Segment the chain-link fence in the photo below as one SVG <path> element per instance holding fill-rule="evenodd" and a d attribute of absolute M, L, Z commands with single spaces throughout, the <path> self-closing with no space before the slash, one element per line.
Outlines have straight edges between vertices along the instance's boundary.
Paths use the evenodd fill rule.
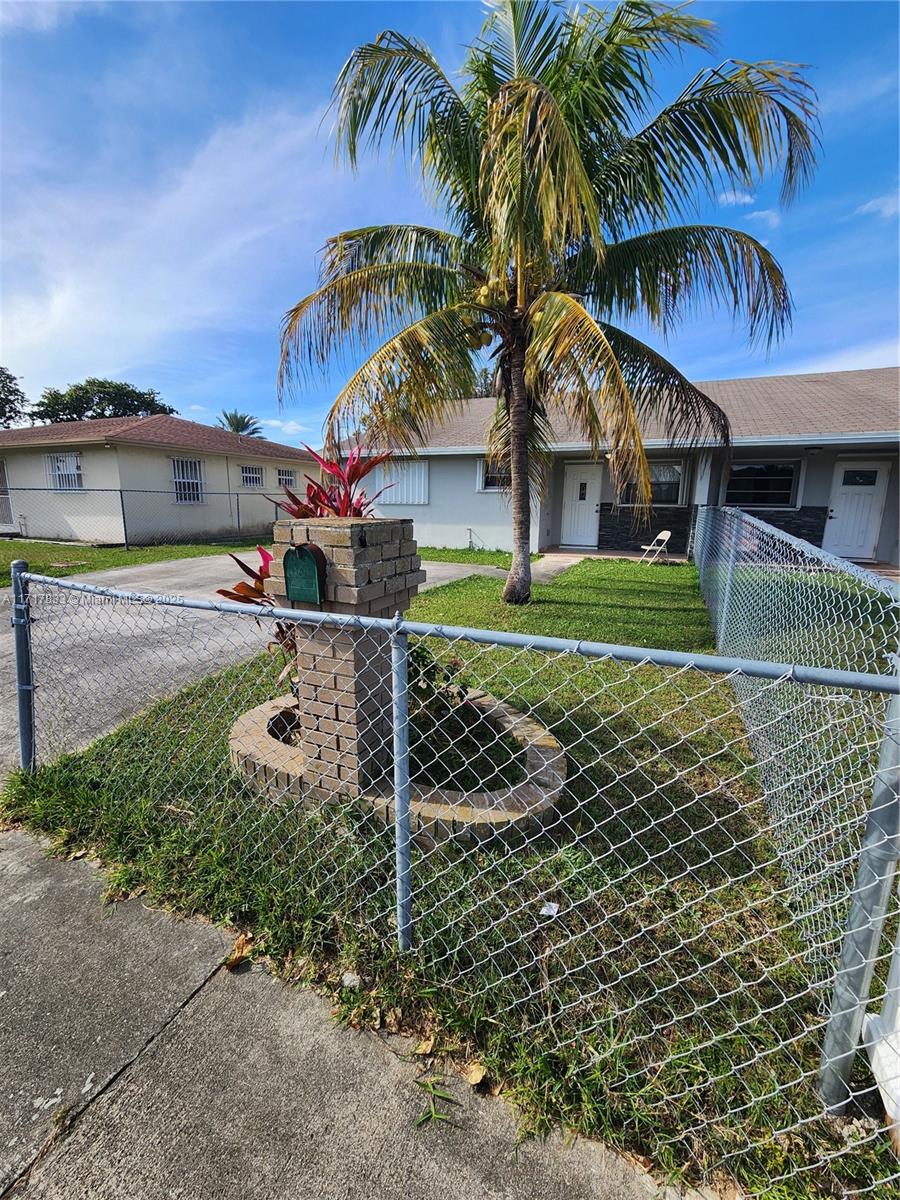
<path fill-rule="evenodd" d="M 898 586 L 785 533 L 735 508 L 703 508 L 698 511 L 693 554 L 721 654 L 883 674 L 897 672 L 898 630 Z M 768 802 L 778 823 L 779 848 L 791 883 L 792 905 L 807 939 L 810 963 L 818 962 L 824 984 L 829 984 L 833 967 L 831 945 L 840 932 L 847 883 L 842 862 L 848 844 L 858 845 L 863 829 L 843 823 L 845 777 L 833 772 L 830 728 L 837 723 L 853 737 L 853 708 L 836 709 L 831 717 L 799 701 L 797 690 L 789 686 L 772 688 L 750 679 L 740 679 L 736 687 L 744 715 L 753 735 Z M 844 701 L 823 697 L 823 707 Z"/>
<path fill-rule="evenodd" d="M 278 518 L 277 506 L 260 490 L 211 491 L 198 484 L 192 491 L 187 484 L 176 490 L 74 488 L 66 491 L 47 488 L 0 488 L 0 536 L 78 543 L 133 546 L 203 542 L 223 542 L 270 538 L 272 522 Z"/>
<path fill-rule="evenodd" d="M 554 1119 L 615 1144 L 666 1176 L 767 1197 L 893 1196 L 900 1171 L 889 1140 L 900 1113 L 884 1111 L 900 1084 L 900 1066 L 885 1031 L 900 1002 L 900 968 L 888 975 L 898 914 L 887 904 L 897 851 L 895 680 L 867 661 L 865 674 L 519 635 L 129 594 L 26 574 L 17 580 L 22 754 L 36 769 L 13 780 L 9 809 L 61 838 L 101 847 L 122 890 L 139 887 L 183 910 L 248 925 L 287 977 L 328 982 L 354 1022 L 419 1030 L 431 1053 L 477 1054 L 492 1080 L 503 1081 L 537 1123 Z M 800 854 L 807 888 L 821 906 L 814 939 L 796 910 Z M 857 1051 L 867 999 L 872 1014 L 863 1036 L 877 1065 Z M 792 797 L 811 806 L 804 826 Z"/>

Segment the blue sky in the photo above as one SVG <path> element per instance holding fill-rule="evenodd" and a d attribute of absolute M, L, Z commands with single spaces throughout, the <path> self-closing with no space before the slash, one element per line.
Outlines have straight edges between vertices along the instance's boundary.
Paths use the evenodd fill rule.
<path fill-rule="evenodd" d="M 35 399 L 45 386 L 62 386 L 90 375 L 120 378 L 157 390 L 185 416 L 210 423 L 223 406 L 256 413 L 276 441 L 318 441 L 323 413 L 342 379 L 338 371 L 279 410 L 275 394 L 279 321 L 286 307 L 313 287 L 317 249 L 335 231 L 385 220 L 434 219 L 401 164 L 367 162 L 356 177 L 334 167 L 327 122 L 321 123 L 334 77 L 352 47 L 390 26 L 424 38 L 451 68 L 480 26 L 483 7 L 473 0 L 433 3 L 129 3 L 4 3 L 2 10 L 2 360 Z M 823 145 L 817 178 L 789 211 L 780 211 L 775 182 L 700 209 L 703 219 L 736 225 L 764 239 L 784 266 L 797 308 L 793 334 L 770 354 L 748 347 L 728 316 L 701 314 L 659 347 L 694 380 L 897 363 L 898 183 L 898 6 L 892 2 L 736 1 L 694 5 L 720 25 L 717 58 L 782 59 L 806 63 L 820 97 Z M 697 54 L 656 73 L 662 101 L 711 60 Z"/>

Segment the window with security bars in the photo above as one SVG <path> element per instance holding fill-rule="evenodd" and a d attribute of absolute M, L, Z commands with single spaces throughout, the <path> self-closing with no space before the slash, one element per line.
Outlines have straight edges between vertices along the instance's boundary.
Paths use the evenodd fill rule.
<path fill-rule="evenodd" d="M 725 504 L 746 508 L 773 507 L 792 507 L 796 502 L 799 462 L 778 462 L 732 463 L 725 498 Z"/>
<path fill-rule="evenodd" d="M 177 458 L 172 460 L 173 464 L 173 484 L 176 504 L 202 503 L 204 496 L 202 466 L 201 460 L 195 459 Z"/>
<path fill-rule="evenodd" d="M 296 472 L 292 469 L 278 467 L 278 486 L 283 487 L 294 488 L 296 483 Z"/>
<path fill-rule="evenodd" d="M 264 468 L 261 466 L 241 465 L 241 478 L 242 486 L 248 488 L 262 488 L 264 485 Z"/>
<path fill-rule="evenodd" d="M 79 490 L 84 488 L 81 459 L 81 454 L 77 452 L 50 453 L 46 460 L 48 482 L 50 487 L 55 490 Z"/>

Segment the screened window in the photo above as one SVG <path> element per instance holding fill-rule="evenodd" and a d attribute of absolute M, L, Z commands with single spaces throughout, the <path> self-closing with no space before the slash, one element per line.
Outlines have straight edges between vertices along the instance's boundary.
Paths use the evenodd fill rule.
<path fill-rule="evenodd" d="M 249 488 L 262 488 L 264 485 L 264 468 L 261 466 L 249 465 L 241 465 L 241 478 L 242 486 Z"/>
<path fill-rule="evenodd" d="M 678 505 L 680 501 L 683 470 L 683 464 L 679 462 L 651 462 L 649 464 L 653 506 Z M 626 489 L 624 499 L 620 502 L 627 504 L 634 504 L 633 489 Z"/>
<path fill-rule="evenodd" d="M 378 505 L 425 505 L 429 503 L 429 464 L 427 460 L 412 460 L 408 461 L 392 460 L 382 465 L 377 472 L 377 483 L 374 491 L 386 489 L 378 500 Z"/>
<path fill-rule="evenodd" d="M 726 504 L 744 507 L 792 507 L 795 502 L 799 464 L 795 462 L 732 463 L 725 499 Z"/>
<path fill-rule="evenodd" d="M 202 465 L 201 460 L 193 459 L 177 458 L 173 460 L 173 481 L 175 497 L 175 502 L 185 504 L 203 502 L 203 488 Z"/>
<path fill-rule="evenodd" d="M 278 467 L 278 483 L 280 487 L 287 487 L 293 489 L 296 484 L 296 472 L 292 469 Z"/>
<path fill-rule="evenodd" d="M 504 491 L 509 490 L 511 483 L 511 475 L 508 469 L 483 460 L 481 471 L 481 491 Z"/>
<path fill-rule="evenodd" d="M 56 490 L 79 490 L 84 487 L 81 460 L 81 454 L 77 452 L 65 452 L 63 453 L 52 453 L 47 456 L 47 473 L 50 487 Z"/>

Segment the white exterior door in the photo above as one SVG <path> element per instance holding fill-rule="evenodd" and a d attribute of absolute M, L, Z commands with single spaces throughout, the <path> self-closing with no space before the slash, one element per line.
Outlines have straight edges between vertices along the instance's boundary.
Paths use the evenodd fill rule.
<path fill-rule="evenodd" d="M 601 488 L 603 467 L 598 463 L 572 463 L 565 466 L 561 534 L 561 545 L 567 546 L 596 548 L 598 540 Z"/>
<path fill-rule="evenodd" d="M 8 481 L 5 462 L 0 459 L 0 528 L 13 528 L 13 521 L 11 500 L 8 488 Z"/>
<path fill-rule="evenodd" d="M 831 490 L 829 513 L 823 540 L 823 548 L 838 556 L 852 559 L 871 560 L 875 558 L 886 494 L 890 466 L 889 462 L 864 460 L 839 460 L 836 464 Z"/>

